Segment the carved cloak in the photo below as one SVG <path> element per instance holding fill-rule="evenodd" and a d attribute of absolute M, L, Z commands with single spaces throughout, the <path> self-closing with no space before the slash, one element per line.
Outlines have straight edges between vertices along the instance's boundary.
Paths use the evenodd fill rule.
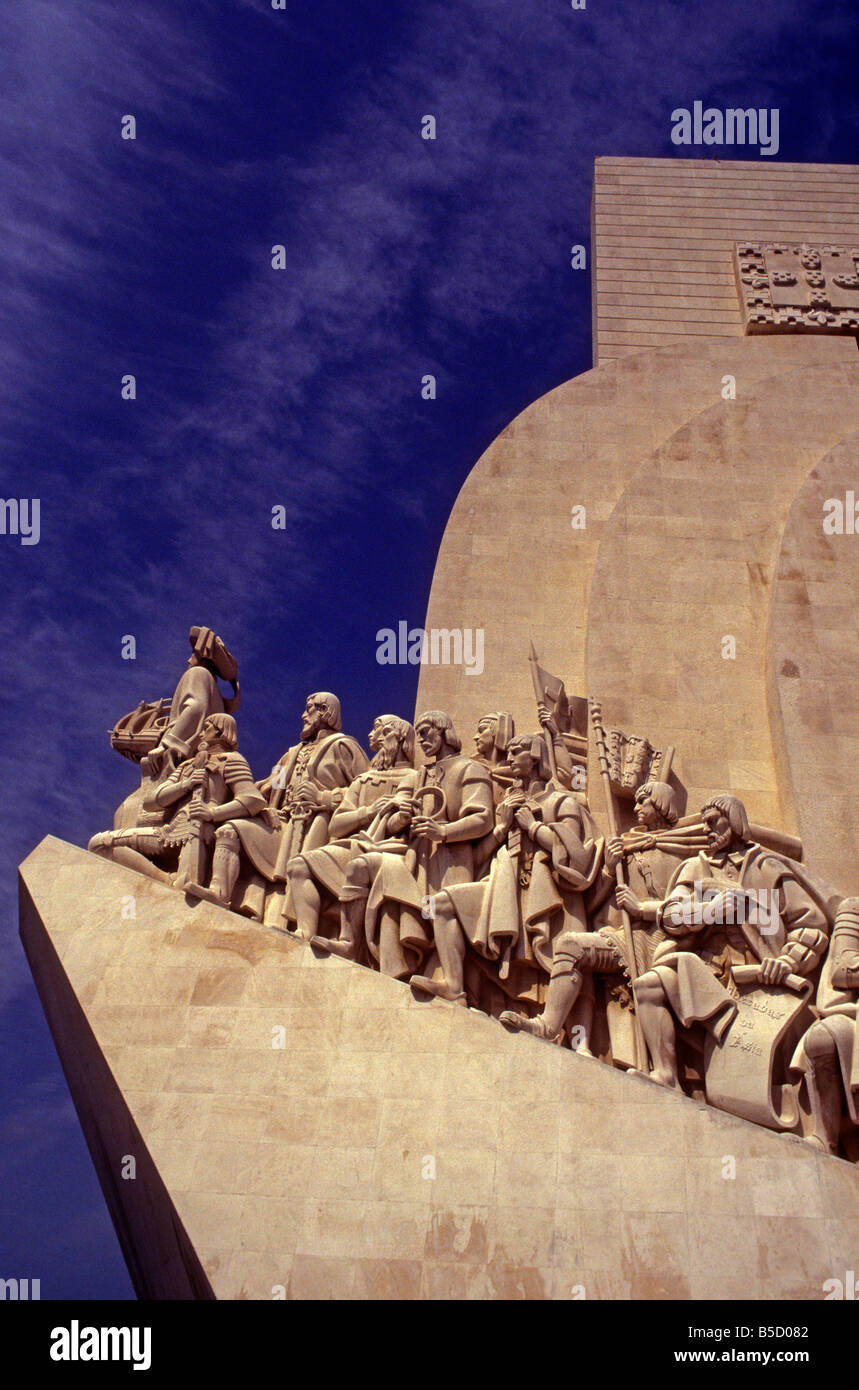
<path fill-rule="evenodd" d="M 501 846 L 491 862 L 488 880 L 447 886 L 448 895 L 467 940 L 483 959 L 498 965 L 492 973 L 506 993 L 515 998 L 530 998 L 540 976 L 551 973 L 555 945 L 565 932 L 587 931 L 587 919 L 583 895 L 598 881 L 605 842 L 589 811 L 570 793 L 549 788 L 528 800 L 539 822 L 550 829 L 554 838 L 551 853 L 535 845 L 532 857 L 522 831 L 519 852 L 511 852 L 509 842 Z M 584 849 L 585 869 L 573 867 Z"/>
<path fill-rule="evenodd" d="M 312 747 L 300 780 L 311 781 L 324 790 L 345 789 L 368 765 L 366 754 L 353 738 L 338 732 L 334 732 L 318 740 Z M 251 821 L 236 821 L 234 825 L 246 856 L 257 872 L 270 882 L 275 880 L 282 840 L 293 828 L 289 820 L 283 820 L 278 816 L 275 824 L 267 817 L 259 817 Z M 302 751 L 307 745 L 299 744 L 292 747 L 279 761 L 269 778 L 258 785 L 267 795 L 270 813 L 279 811 L 284 803 Z M 294 852 L 319 846 L 327 841 L 329 820 L 334 810 L 316 809 L 309 817 L 302 843 Z M 283 769 L 279 776 L 276 769 Z"/>

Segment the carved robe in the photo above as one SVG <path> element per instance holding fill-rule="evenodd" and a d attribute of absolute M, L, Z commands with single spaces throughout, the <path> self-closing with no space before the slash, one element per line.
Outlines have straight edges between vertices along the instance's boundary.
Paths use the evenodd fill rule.
<path fill-rule="evenodd" d="M 569 792 L 550 788 L 530 793 L 527 803 L 540 823 L 551 830 L 553 841 L 551 852 L 540 847 L 515 823 L 492 859 L 487 879 L 458 885 L 446 885 L 449 898 L 466 939 L 484 962 L 491 962 L 491 973 L 509 998 L 537 1001 L 540 989 L 551 972 L 554 950 L 566 933 L 588 930 L 584 895 L 598 881 L 605 842 L 588 810 Z M 488 839 L 482 848 L 485 855 L 492 849 Z"/>
<path fill-rule="evenodd" d="M 660 921 L 672 939 L 664 941 L 654 952 L 653 965 L 677 1019 L 685 1028 L 699 1022 L 718 1039 L 723 1035 L 736 1011 L 735 993 L 730 974 L 732 965 L 755 964 L 778 956 L 790 960 L 793 974 L 811 975 L 827 945 L 828 924 L 825 914 L 804 889 L 784 861 L 753 843 L 715 857 L 702 852 L 679 867 L 660 911 Z M 694 922 L 676 927 L 670 923 L 675 908 L 681 912 L 694 896 L 694 884 L 719 891 L 732 886 L 750 890 L 777 908 L 777 920 L 759 925 L 746 913 L 737 914 L 744 919 L 735 923 Z"/>
<path fill-rule="evenodd" d="M 258 788 L 246 759 L 238 751 L 210 753 L 202 762 L 202 754 L 186 760 L 179 765 L 160 786 L 159 790 L 182 784 L 200 764 L 206 769 L 207 780 L 201 799 L 221 806 L 232 800 L 240 801 L 250 818 L 265 810 L 266 802 Z M 190 787 L 187 796 L 170 808 L 172 818 L 160 829 L 160 836 L 165 849 L 184 844 L 196 827 L 204 827 L 213 834 L 215 827 L 213 823 L 194 821 L 188 814 L 188 803 L 192 793 Z"/>
<path fill-rule="evenodd" d="M 376 803 L 401 791 L 405 784 L 412 785 L 415 776 L 413 767 L 404 764 L 388 769 L 370 768 L 361 774 L 350 784 L 329 823 L 330 839 L 327 844 L 305 851 L 303 856 L 312 876 L 334 899 L 338 899 L 345 882 L 349 863 L 360 854 L 382 850 L 387 838 L 387 822 L 390 816 L 379 822 L 372 816 L 361 827 L 350 831 L 345 828 L 355 821 L 354 812 L 364 810 L 369 814 Z M 294 919 L 288 895 L 285 917 Z"/>
<path fill-rule="evenodd" d="M 143 828 L 138 832 L 140 839 L 136 848 L 154 862 L 160 860 L 165 870 L 177 868 L 176 886 L 201 881 L 207 849 L 213 843 L 217 827 L 214 822 L 199 820 L 188 814 L 194 789 L 189 785 L 186 794 L 165 808 L 158 806 L 154 799 L 149 804 L 166 819 L 166 823 Z M 192 773 L 200 767 L 205 769 L 206 781 L 199 793 L 200 800 L 222 806 L 234 800 L 241 804 L 248 818 L 258 817 L 266 808 L 266 803 L 255 782 L 249 764 L 238 751 L 202 752 L 184 761 L 159 785 L 155 794 L 188 782 Z M 144 840 L 151 842 L 151 850 L 146 848 Z M 174 861 L 178 850 L 178 867 Z"/>
<path fill-rule="evenodd" d="M 649 969 L 656 946 L 666 938 L 666 931 L 658 923 L 633 919 L 632 923 L 635 958 L 635 963 L 627 959 L 627 948 L 621 913 L 614 903 L 615 873 L 604 868 L 602 872 L 606 893 L 605 899 L 593 921 L 596 945 L 605 942 L 616 959 L 616 968 L 627 970 L 631 979 Z M 656 846 L 650 849 L 634 851 L 624 855 L 627 884 L 639 901 L 662 901 L 675 874 L 680 866 L 678 860 L 685 857 L 683 853 L 673 852 Z"/>
<path fill-rule="evenodd" d="M 838 915 L 832 934 L 830 948 L 822 969 L 816 999 L 818 1020 L 814 1025 L 815 1030 L 824 1029 L 834 1040 L 843 1090 L 850 1120 L 854 1126 L 859 1126 L 859 1013 L 859 984 L 847 984 L 842 981 L 846 968 L 852 971 L 855 980 L 859 963 L 859 920 L 855 910 Z M 803 1038 L 799 1042 L 791 1067 L 802 1073 L 809 1069 Z M 849 900 L 843 906 L 853 908 L 855 900 Z"/>
<path fill-rule="evenodd" d="M 422 911 L 429 895 L 452 884 L 466 882 L 475 876 L 474 844 L 488 832 L 493 822 L 493 786 L 487 769 L 477 761 L 462 754 L 452 754 L 413 772 L 402 782 L 403 791 L 419 792 L 424 786 L 439 786 L 445 793 L 445 807 L 433 817 L 446 826 L 447 839 L 439 844 L 420 839 L 404 840 L 401 848 L 389 845 L 383 852 L 369 852 L 361 857 L 369 876 L 369 891 L 365 913 L 365 934 L 370 954 L 378 961 L 380 917 L 384 910 L 399 913 L 401 946 L 412 971 L 432 947 L 432 932 Z"/>
<path fill-rule="evenodd" d="M 184 759 L 192 756 L 196 751 L 205 721 L 211 714 L 224 712 L 224 702 L 214 675 L 205 666 L 199 665 L 186 668 L 174 691 L 167 725 L 160 741 L 160 745 L 169 749 L 177 758 Z"/>
<path fill-rule="evenodd" d="M 259 784 L 260 791 L 267 797 L 269 816 L 251 821 L 236 821 L 235 826 L 243 850 L 254 869 L 268 881 L 283 881 L 286 876 L 286 865 L 294 854 L 317 847 L 327 841 L 329 822 L 334 809 L 315 808 L 305 820 L 296 813 L 296 790 L 301 781 L 310 781 L 322 790 L 335 792 L 335 801 L 338 806 L 347 787 L 368 765 L 367 755 L 354 739 L 339 732 L 332 732 L 314 741 L 306 741 L 291 747 L 275 766 L 270 777 Z"/>

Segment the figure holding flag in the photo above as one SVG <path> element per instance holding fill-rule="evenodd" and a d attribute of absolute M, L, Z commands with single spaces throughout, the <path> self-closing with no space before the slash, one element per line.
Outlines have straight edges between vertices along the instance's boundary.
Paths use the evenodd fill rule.
<path fill-rule="evenodd" d="M 544 1011 L 533 1019 L 504 1011 L 499 1020 L 512 1031 L 526 1031 L 551 1041 L 560 1035 L 581 994 L 583 998 L 581 1021 L 586 1032 L 578 1051 L 590 1056 L 590 1024 L 593 1012 L 593 994 L 587 978 L 596 973 L 631 981 L 648 966 L 655 945 L 666 936 L 656 925 L 658 907 L 676 868 L 698 847 L 698 839 L 674 828 L 678 815 L 675 792 L 667 783 L 653 782 L 642 785 L 635 794 L 636 829 L 610 839 L 606 845 L 602 871 L 603 890 L 594 895 L 605 899 L 596 919 L 594 931 L 566 931 L 556 942 Z M 629 1030 L 629 1010 L 610 1000 L 609 1019 L 613 1062 L 632 1067 L 637 1060 Z M 631 959 L 622 914 L 630 918 L 635 960 Z M 617 885 L 616 865 L 626 865 L 626 883 Z M 631 996 L 624 991 L 627 1006 Z"/>
<path fill-rule="evenodd" d="M 563 681 L 541 668 L 532 640 L 529 657 L 539 720 L 544 732 L 552 777 L 559 788 L 584 791 L 586 782 L 587 746 L 587 701 L 580 697 L 568 697 Z"/>
<path fill-rule="evenodd" d="M 587 920 L 584 896 L 600 876 L 604 841 L 587 810 L 572 793 L 553 784 L 543 735 L 514 736 L 507 749 L 514 783 L 495 810 L 495 828 L 475 846 L 475 867 L 488 866 L 488 874 L 469 883 L 449 883 L 433 897 L 433 932 L 442 972 L 441 978 L 413 975 L 410 986 L 418 992 L 466 1003 L 464 964 L 467 950 L 471 949 L 485 971 L 511 1001 L 532 1006 L 542 1001 L 545 975 L 551 972 L 555 942 L 574 926 L 584 932 Z"/>

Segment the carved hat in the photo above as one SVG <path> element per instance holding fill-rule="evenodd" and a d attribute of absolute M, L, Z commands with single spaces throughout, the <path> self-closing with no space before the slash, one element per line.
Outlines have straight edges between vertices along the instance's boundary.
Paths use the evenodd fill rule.
<path fill-rule="evenodd" d="M 189 633 L 189 641 L 194 652 L 202 659 L 209 661 L 215 668 L 220 678 L 231 683 L 236 680 L 238 668 L 237 662 L 220 638 L 210 628 L 199 626 L 192 626 Z"/>
<path fill-rule="evenodd" d="M 227 713 L 234 714 L 240 706 L 241 698 L 240 686 L 237 680 L 237 661 L 228 650 L 220 637 L 211 629 L 201 626 L 192 626 L 189 632 L 189 640 L 193 651 L 201 661 L 207 662 L 218 676 L 232 686 L 234 694 L 232 698 L 224 699 L 224 708 Z"/>
<path fill-rule="evenodd" d="M 515 727 L 513 717 L 509 712 L 497 711 L 486 714 L 478 720 L 478 728 L 486 724 L 494 725 L 494 746 L 502 754 L 506 752 L 510 739 L 515 735 Z"/>
<path fill-rule="evenodd" d="M 548 751 L 545 737 L 541 734 L 535 734 L 515 735 L 510 741 L 507 748 L 508 758 L 520 752 L 527 752 L 536 763 L 535 774 L 541 781 L 548 781 L 552 775 L 548 757 Z"/>

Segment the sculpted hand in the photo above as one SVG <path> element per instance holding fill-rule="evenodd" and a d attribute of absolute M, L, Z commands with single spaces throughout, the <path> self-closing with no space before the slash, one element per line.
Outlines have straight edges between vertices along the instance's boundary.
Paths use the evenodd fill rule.
<path fill-rule="evenodd" d="M 530 834 L 537 821 L 532 811 L 527 806 L 523 806 L 515 812 L 515 818 L 520 828 Z"/>
<path fill-rule="evenodd" d="M 434 843 L 440 843 L 444 841 L 445 835 L 445 830 L 444 826 L 428 817 L 422 816 L 416 816 L 412 821 L 411 828 L 413 836 L 428 840 Z"/>
<path fill-rule="evenodd" d="M 619 885 L 615 891 L 615 898 L 616 904 L 619 909 L 626 910 L 630 916 L 637 918 L 641 916 L 641 912 L 639 900 L 631 889 L 626 885 Z"/>
<path fill-rule="evenodd" d="M 623 845 L 620 837 L 615 837 L 606 842 L 605 853 L 605 860 L 606 866 L 609 870 L 613 870 L 618 863 L 622 861 L 624 857 L 623 850 Z"/>
<path fill-rule="evenodd" d="M 284 766 L 278 762 L 272 769 L 268 776 L 257 783 L 258 790 L 270 800 L 270 794 L 275 791 L 280 792 L 286 791 L 285 771 Z"/>
<path fill-rule="evenodd" d="M 496 811 L 496 826 L 498 830 L 506 835 L 512 826 L 514 814 L 514 807 L 506 800 L 500 803 Z"/>
<path fill-rule="evenodd" d="M 166 749 L 156 748 L 141 760 L 141 770 L 144 775 L 152 779 L 156 778 L 163 768 L 168 755 Z"/>
<path fill-rule="evenodd" d="M 318 808 L 322 804 L 319 790 L 312 782 L 302 781 L 296 790 L 296 798 L 299 811 Z"/>
<path fill-rule="evenodd" d="M 195 767 L 190 772 L 185 782 L 185 785 L 194 789 L 201 788 L 207 777 L 206 769 L 201 767 Z"/>
<path fill-rule="evenodd" d="M 859 955 L 854 951 L 849 952 L 843 951 L 837 964 L 832 971 L 831 981 L 834 988 L 849 989 L 855 988 L 859 982 Z"/>
<path fill-rule="evenodd" d="M 192 797 L 188 807 L 188 814 L 191 819 L 200 821 L 209 822 L 214 820 L 214 812 L 217 808 L 216 803 L 204 803 Z"/>
<path fill-rule="evenodd" d="M 781 985 L 791 972 L 790 964 L 778 958 L 764 960 L 761 965 L 760 976 L 762 984 Z"/>
<path fill-rule="evenodd" d="M 545 704 L 546 703 L 538 703 L 538 715 L 541 725 L 550 735 L 555 736 L 559 735 L 558 725 Z"/>
<path fill-rule="evenodd" d="M 667 899 L 662 915 L 662 925 L 667 934 L 675 939 L 696 931 L 700 929 L 700 923 L 695 920 L 694 904 L 689 897 L 673 898 Z"/>
<path fill-rule="evenodd" d="M 371 812 L 370 819 L 374 819 L 376 815 L 386 815 L 395 810 L 401 809 L 401 805 L 394 796 L 383 796 L 372 804 L 372 808 L 368 808 Z"/>
<path fill-rule="evenodd" d="M 701 904 L 695 903 L 695 921 L 707 924 L 721 924 L 733 920 L 738 920 L 738 909 L 740 914 L 739 920 L 742 920 L 742 903 L 745 895 L 731 887 L 719 892 L 705 890 Z"/>

